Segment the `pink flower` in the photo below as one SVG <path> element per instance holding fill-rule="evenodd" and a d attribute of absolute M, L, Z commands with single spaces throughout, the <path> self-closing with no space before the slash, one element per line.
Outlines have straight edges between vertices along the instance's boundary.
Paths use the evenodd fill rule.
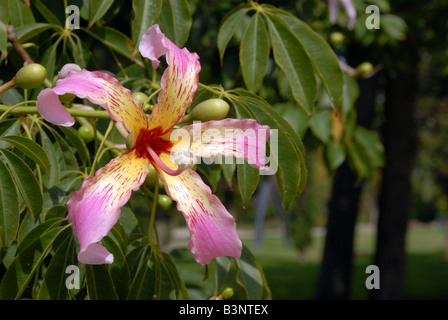
<path fill-rule="evenodd" d="M 339 0 L 345 11 L 349 19 L 348 23 L 347 28 L 351 30 L 353 29 L 356 21 L 356 17 L 357 15 L 356 10 L 353 4 L 352 0 Z M 337 4 L 338 0 L 328 0 L 329 14 L 329 20 L 333 25 L 336 21 L 338 13 L 338 8 Z"/>
<path fill-rule="evenodd" d="M 108 74 L 73 69 L 61 78 L 53 89 L 44 89 L 38 96 L 37 107 L 40 113 L 47 121 L 57 125 L 72 126 L 75 121 L 59 101 L 58 96 L 67 93 L 75 94 L 105 108 L 113 120 L 121 122 L 130 133 L 132 138 L 131 148 L 123 154 L 112 160 L 83 183 L 81 190 L 74 192 L 68 203 L 68 219 L 74 225 L 74 233 L 80 243 L 79 261 L 88 264 L 113 263 L 113 255 L 97 242 L 106 236 L 119 219 L 120 209 L 129 199 L 133 190 L 137 190 L 144 181 L 151 164 L 155 167 L 168 195 L 177 202 L 177 208 L 184 216 L 191 235 L 189 246 L 196 261 L 202 265 L 210 263 L 212 258 L 222 256 L 240 257 L 242 245 L 237 233 L 234 219 L 196 172 L 189 167 L 173 162 L 170 153 L 176 144 L 168 139 L 175 126 L 184 115 L 193 98 L 198 86 L 198 76 L 201 67 L 196 53 L 190 53 L 186 48 L 180 49 L 161 32 L 158 25 L 154 25 L 146 31 L 141 40 L 139 48 L 142 55 L 152 61 L 153 67 L 158 67 L 160 55 L 166 55 L 168 66 L 161 79 L 162 90 L 158 97 L 158 102 L 148 119 L 138 102 L 133 99 L 130 91 L 122 86 L 120 82 Z M 244 144 L 244 148 L 255 148 L 258 154 L 264 154 L 267 140 L 270 134 L 269 127 L 260 125 L 253 119 L 226 119 L 218 121 L 211 121 L 203 123 L 204 128 L 213 129 L 223 132 L 228 128 L 242 130 L 233 130 L 233 135 L 222 135 L 219 142 L 210 145 L 214 152 L 207 152 L 208 144 L 202 144 L 199 149 L 192 146 L 190 150 L 216 155 L 231 155 L 249 160 L 249 155 L 240 152 L 241 148 L 227 148 L 234 143 Z M 240 134 L 248 129 L 257 131 L 266 130 L 265 138 L 241 139 Z M 264 159 L 251 165 L 258 168 L 264 168 Z M 189 126 L 190 132 L 193 126 Z"/>

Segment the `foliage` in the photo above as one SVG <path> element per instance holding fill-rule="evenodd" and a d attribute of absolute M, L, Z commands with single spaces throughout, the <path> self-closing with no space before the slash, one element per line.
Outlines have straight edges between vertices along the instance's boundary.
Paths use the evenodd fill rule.
<path fill-rule="evenodd" d="M 382 164 L 382 147 L 374 133 L 357 126 L 353 105 L 357 95 L 357 85 L 353 77 L 342 70 L 334 50 L 319 33 L 314 30 L 303 20 L 280 8 L 251 1 L 240 4 L 229 2 L 203 4 L 196 1 L 177 0 L 89 1 L 44 1 L 0 0 L 0 61 L 2 88 L 0 99 L 0 230 L 0 297 L 4 299 L 189 299 L 191 289 L 177 268 L 172 252 L 163 252 L 155 223 L 156 215 L 176 221 L 175 208 L 157 208 L 158 196 L 164 193 L 158 182 L 147 184 L 132 196 L 131 201 L 123 207 L 121 219 L 102 243 L 115 257 L 114 264 L 94 266 L 80 264 L 76 258 L 77 242 L 66 219 L 67 209 L 65 205 L 73 192 L 80 189 L 82 182 L 110 160 L 123 152 L 124 141 L 107 113 L 83 100 L 65 101 L 67 109 L 78 120 L 74 127 L 57 127 L 44 122 L 35 108 L 36 97 L 43 88 L 53 87 L 62 66 L 70 62 L 91 70 L 104 70 L 114 74 L 130 91 L 146 93 L 145 111 L 149 114 L 160 88 L 160 73 L 138 54 L 138 44 L 143 32 L 157 22 L 165 34 L 180 47 L 186 46 L 199 54 L 203 68 L 200 87 L 190 109 L 202 101 L 217 97 L 227 100 L 231 104 L 230 116 L 241 119 L 252 118 L 276 131 L 278 150 L 270 140 L 270 162 L 278 168 L 275 175 L 282 198 L 283 211 L 287 212 L 306 186 L 307 176 L 303 138 L 310 136 L 325 148 L 325 159 L 330 171 L 335 171 L 346 157 L 361 177 L 367 177 Z M 201 297 L 219 297 L 230 276 L 238 297 L 249 299 L 271 299 L 270 290 L 261 267 L 249 250 L 244 247 L 241 259 L 217 258 L 206 268 L 206 274 L 212 285 L 212 291 L 203 290 Z M 197 167 L 215 191 L 221 178 L 230 184 L 236 178 L 243 205 L 249 202 L 263 176 L 246 163 L 234 164 Z M 25 62 L 32 60 L 46 67 L 47 76 L 41 85 L 28 89 L 5 87 Z M 70 13 L 65 11 L 68 5 L 78 5 L 81 19 L 81 29 L 70 29 L 65 26 Z M 81 282 L 79 288 L 66 289 L 69 265 L 79 266 Z M 79 110 L 71 107 L 89 104 L 94 110 Z"/>

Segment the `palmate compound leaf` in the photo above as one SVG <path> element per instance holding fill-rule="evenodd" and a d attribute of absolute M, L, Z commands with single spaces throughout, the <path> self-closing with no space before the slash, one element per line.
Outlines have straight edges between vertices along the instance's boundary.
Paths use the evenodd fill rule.
<path fill-rule="evenodd" d="M 290 30 L 302 44 L 309 57 L 310 61 L 324 88 L 329 97 L 331 102 L 335 108 L 341 108 L 344 80 L 343 74 L 339 64 L 338 58 L 328 43 L 318 33 L 311 29 L 308 25 L 298 18 L 282 10 L 277 9 L 273 16 L 280 18 L 289 28 Z"/>
<path fill-rule="evenodd" d="M 303 190 L 306 184 L 307 174 L 304 158 L 305 151 L 301 139 L 288 122 L 271 106 L 266 101 L 255 95 L 243 89 L 238 89 L 231 92 L 236 94 L 228 96 L 236 112 L 237 118 L 252 118 L 257 120 L 259 124 L 268 125 L 271 129 L 273 133 L 268 144 L 270 150 L 269 159 L 270 172 L 275 174 L 282 198 L 282 204 L 286 213 L 291 204 Z M 250 179 L 246 177 L 245 182 Z M 239 187 L 247 188 L 244 185 Z"/>
<path fill-rule="evenodd" d="M 48 157 L 44 149 L 38 144 L 32 140 L 22 136 L 7 136 L 0 139 L 9 143 L 18 149 L 22 152 L 37 164 L 49 175 L 50 165 Z"/>
<path fill-rule="evenodd" d="M 22 295 L 30 282 L 33 278 L 35 273 L 39 268 L 44 259 L 50 252 L 56 239 L 66 230 L 70 227 L 70 223 L 65 225 L 54 227 L 43 234 L 20 252 L 15 258 L 13 262 L 9 267 L 2 279 L 0 286 L 0 299 L 10 300 L 15 299 L 19 299 Z"/>

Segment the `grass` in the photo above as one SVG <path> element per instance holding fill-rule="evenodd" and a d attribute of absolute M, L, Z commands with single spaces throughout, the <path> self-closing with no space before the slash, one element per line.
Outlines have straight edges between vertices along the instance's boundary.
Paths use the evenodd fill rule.
<path fill-rule="evenodd" d="M 264 239 L 263 247 L 251 250 L 262 266 L 273 295 L 273 299 L 310 299 L 314 296 L 324 240 L 324 236 L 319 234 L 314 236 L 313 244 L 306 253 L 306 261 L 303 261 L 303 257 L 299 257 L 298 252 L 288 245 L 279 237 L 268 237 Z M 405 278 L 405 293 L 407 299 L 448 299 L 448 260 L 444 253 L 446 232 L 443 228 L 436 226 L 423 226 L 413 225 L 409 228 L 407 242 L 407 266 Z M 352 286 L 352 299 L 367 299 L 370 291 L 365 287 L 365 280 L 368 275 L 365 272 L 367 266 L 373 263 L 373 255 L 375 248 L 375 234 L 372 228 L 359 227 L 355 234 L 355 250 Z M 252 241 L 246 239 L 245 243 L 251 248 Z"/>
<path fill-rule="evenodd" d="M 276 233 L 266 232 L 261 248 L 254 248 L 251 232 L 241 232 L 243 242 L 251 251 L 263 268 L 272 293 L 273 299 L 284 300 L 308 300 L 314 297 L 325 237 L 322 232 L 314 233 L 313 242 L 306 252 L 305 256 L 300 254 L 281 237 Z M 423 226 L 412 224 L 408 230 L 407 243 L 407 264 L 405 278 L 405 291 L 406 299 L 448 299 L 448 259 L 444 253 L 444 248 L 446 240 L 446 229 L 432 225 Z M 373 256 L 375 248 L 375 233 L 372 227 L 359 226 L 355 234 L 355 253 L 353 263 L 352 294 L 350 298 L 360 300 L 369 298 L 369 290 L 364 286 L 367 275 L 365 271 L 367 266 L 373 264 Z M 185 250 L 185 255 L 175 263 L 182 274 L 189 276 L 186 278 L 194 279 L 196 284 L 203 284 L 204 268 L 193 261 L 189 252 Z M 193 291 L 192 298 L 208 298 L 203 296 L 197 295 Z"/>

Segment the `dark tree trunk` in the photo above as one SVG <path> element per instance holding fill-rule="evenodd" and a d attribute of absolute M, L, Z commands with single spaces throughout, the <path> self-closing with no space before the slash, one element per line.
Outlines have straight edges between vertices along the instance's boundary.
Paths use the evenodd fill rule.
<path fill-rule="evenodd" d="M 329 213 L 326 238 L 323 258 L 318 280 L 316 296 L 317 299 L 346 299 L 350 298 L 352 271 L 353 243 L 355 226 L 359 209 L 359 201 L 362 185 L 358 178 L 356 173 L 352 171 L 347 162 L 344 162 L 335 174 L 333 184 L 331 198 L 329 204 Z M 371 123 L 374 116 L 374 111 L 376 91 L 376 77 L 368 79 L 360 79 L 358 82 L 360 89 L 360 94 L 356 103 L 357 115 L 358 124 L 367 128 L 371 128 Z"/>
<path fill-rule="evenodd" d="M 417 50 L 408 43 L 400 49 L 407 53 L 408 62 L 406 70 L 399 70 L 394 78 L 388 80 L 386 91 L 384 141 L 386 166 L 383 172 L 382 185 L 379 204 L 378 232 L 377 237 L 377 250 L 375 256 L 375 264 L 380 268 L 380 290 L 372 290 L 372 297 L 376 299 L 404 299 L 405 245 L 405 237 L 410 207 L 411 191 L 411 183 L 410 179 L 415 150 L 416 136 L 414 120 L 414 107 L 417 90 Z"/>

